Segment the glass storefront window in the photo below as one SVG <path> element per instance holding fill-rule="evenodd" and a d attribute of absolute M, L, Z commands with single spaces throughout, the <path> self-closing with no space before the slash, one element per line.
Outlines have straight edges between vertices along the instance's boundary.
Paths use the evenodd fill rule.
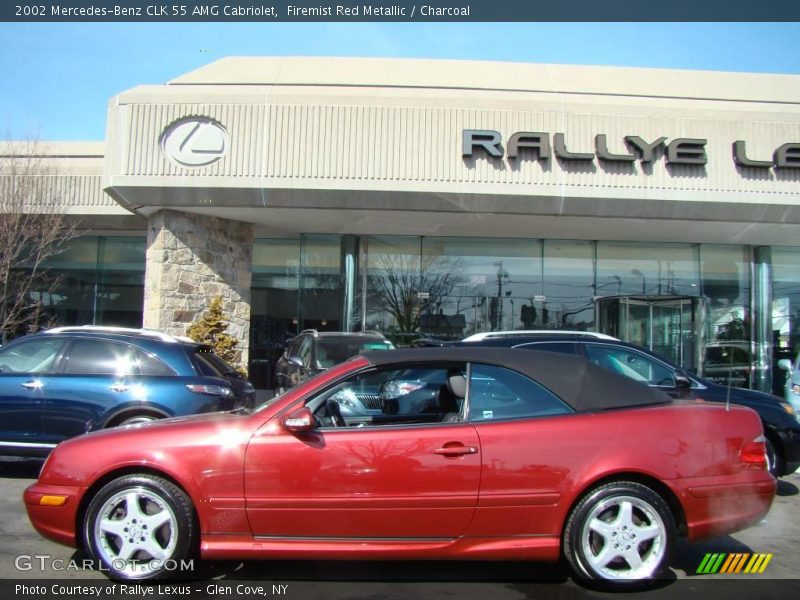
<path fill-rule="evenodd" d="M 274 365 L 284 350 L 286 342 L 299 332 L 300 240 L 260 239 L 254 241 L 253 255 L 251 300 L 250 379 L 257 388 L 274 388 Z"/>
<path fill-rule="evenodd" d="M 52 324 L 67 325 L 89 324 L 131 327 L 141 327 L 142 323 L 146 239 L 142 237 L 84 236 L 71 240 L 66 250 L 46 261 L 45 265 L 51 277 L 56 278 L 57 285 L 51 294 L 43 288 L 34 292 L 36 299 L 40 300 Z"/>
<path fill-rule="evenodd" d="M 794 361 L 800 352 L 800 248 L 792 247 L 771 247 L 772 263 L 772 330 L 773 364 L 773 393 L 784 397 L 784 389 L 787 373 L 775 367 L 780 359 L 789 359 Z"/>
<path fill-rule="evenodd" d="M 145 237 L 103 237 L 98 239 L 98 281 L 96 298 L 95 323 L 99 325 L 109 325 L 138 328 L 142 326 L 142 309 L 144 301 L 144 282 L 146 243 Z"/>
<path fill-rule="evenodd" d="M 535 303 L 529 319 L 523 321 L 524 329 L 531 329 L 539 327 L 578 330 L 592 330 L 594 326 L 594 296 L 596 295 L 594 285 L 594 243 L 585 241 L 545 240 L 543 246 L 543 298 L 538 312 Z"/>
<path fill-rule="evenodd" d="M 320 331 L 340 331 L 342 291 L 341 268 L 341 237 L 332 235 L 326 236 L 317 235 L 301 237 L 300 276 L 300 319 L 301 329 L 316 329 Z"/>
<path fill-rule="evenodd" d="M 422 306 L 420 329 L 424 334 L 444 339 L 460 339 L 474 332 L 522 329 L 525 322 L 533 323 L 529 310 L 538 302 L 542 294 L 541 244 L 538 240 L 473 238 L 424 237 L 422 241 L 421 270 L 421 289 L 430 295 Z"/>
<path fill-rule="evenodd" d="M 388 236 L 384 237 L 371 237 L 362 241 L 361 256 L 359 263 L 359 291 L 360 321 L 365 329 L 382 331 L 398 345 L 410 343 L 418 335 L 420 315 L 423 303 L 427 301 L 420 276 L 421 264 L 421 238 L 415 237 Z"/>
<path fill-rule="evenodd" d="M 627 242 L 597 242 L 597 296 L 699 296 L 699 276 L 695 246 L 688 244 L 670 244 Z"/>
<path fill-rule="evenodd" d="M 751 354 L 750 269 L 751 259 L 748 247 L 704 244 L 700 246 L 700 264 L 702 280 L 702 293 L 707 299 L 705 342 L 701 355 L 702 375 L 717 383 L 746 387 L 751 386 Z M 726 359 L 729 363 L 725 369 L 721 365 Z M 747 361 L 742 360 L 744 353 L 749 357 Z"/>

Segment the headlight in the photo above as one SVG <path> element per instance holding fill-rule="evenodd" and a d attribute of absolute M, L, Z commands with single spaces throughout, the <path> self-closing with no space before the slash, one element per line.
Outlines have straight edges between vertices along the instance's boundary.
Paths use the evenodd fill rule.
<path fill-rule="evenodd" d="M 341 390 L 332 396 L 331 399 L 338 403 L 340 406 L 352 409 L 358 409 L 358 400 L 354 392 L 350 388 L 345 388 L 347 389 Z"/>
<path fill-rule="evenodd" d="M 800 414 L 795 412 L 793 406 L 788 403 L 784 402 L 780 402 L 780 405 L 786 413 L 795 418 L 796 422 L 800 423 Z"/>

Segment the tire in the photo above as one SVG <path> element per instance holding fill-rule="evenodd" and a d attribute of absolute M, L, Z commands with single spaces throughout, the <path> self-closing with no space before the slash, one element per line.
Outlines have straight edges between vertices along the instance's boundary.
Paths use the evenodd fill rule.
<path fill-rule="evenodd" d="M 766 437 L 765 448 L 766 446 L 767 465 L 769 472 L 777 479 L 783 476 L 785 469 L 782 458 L 775 447 L 772 441 Z"/>
<path fill-rule="evenodd" d="M 151 415 L 145 414 L 140 415 L 136 415 L 126 418 L 115 426 L 122 426 L 138 424 L 153 422 L 153 421 L 158 420 L 158 417 Z"/>
<path fill-rule="evenodd" d="M 593 489 L 579 501 L 570 514 L 565 527 L 564 540 L 564 555 L 576 576 L 601 588 L 622 589 L 646 587 L 664 576 L 673 558 L 676 546 L 676 528 L 674 516 L 664 499 L 650 488 L 634 482 L 614 482 Z"/>
<path fill-rule="evenodd" d="M 182 562 L 194 558 L 198 547 L 198 528 L 190 499 L 182 489 L 165 479 L 147 474 L 122 476 L 112 481 L 99 490 L 89 504 L 83 526 L 84 547 L 92 558 L 114 579 L 125 581 L 161 579 L 171 576 L 191 576 L 185 570 L 181 570 Z"/>

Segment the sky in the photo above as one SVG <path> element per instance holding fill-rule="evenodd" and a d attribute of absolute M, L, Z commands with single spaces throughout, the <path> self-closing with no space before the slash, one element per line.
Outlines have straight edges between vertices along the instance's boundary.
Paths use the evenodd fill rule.
<path fill-rule="evenodd" d="M 328 56 L 430 58 L 645 67 L 800 74 L 800 55 L 797 51 L 800 23 L 0 23 L 0 138 L 88 141 L 105 139 L 106 111 L 110 97 L 141 84 L 163 84 L 178 76 L 226 56 Z"/>

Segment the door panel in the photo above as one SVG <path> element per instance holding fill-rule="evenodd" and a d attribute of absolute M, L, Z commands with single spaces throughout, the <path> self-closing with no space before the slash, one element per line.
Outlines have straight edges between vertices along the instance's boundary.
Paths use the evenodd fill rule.
<path fill-rule="evenodd" d="M 481 465 L 478 436 L 472 425 L 455 423 L 432 426 L 332 428 L 318 430 L 302 436 L 295 436 L 270 423 L 250 443 L 246 453 L 245 478 L 248 516 L 255 535 L 336 538 L 451 538 L 462 534 L 468 526 L 476 507 Z"/>

